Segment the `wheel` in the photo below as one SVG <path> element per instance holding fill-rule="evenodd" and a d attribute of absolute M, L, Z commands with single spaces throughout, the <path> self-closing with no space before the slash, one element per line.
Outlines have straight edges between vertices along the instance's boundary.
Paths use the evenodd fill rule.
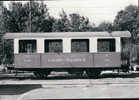
<path fill-rule="evenodd" d="M 43 74 L 45 78 L 47 78 L 51 71 L 46 71 L 48 72 L 44 72 Z"/>
<path fill-rule="evenodd" d="M 50 73 L 50 71 L 38 71 L 34 72 L 34 75 L 38 78 L 47 78 L 47 77 Z"/>
<path fill-rule="evenodd" d="M 101 72 L 101 70 L 95 69 L 86 69 L 86 72 L 89 78 L 98 78 Z"/>
<path fill-rule="evenodd" d="M 34 74 L 37 78 L 41 78 L 41 73 L 39 72 L 34 72 Z"/>

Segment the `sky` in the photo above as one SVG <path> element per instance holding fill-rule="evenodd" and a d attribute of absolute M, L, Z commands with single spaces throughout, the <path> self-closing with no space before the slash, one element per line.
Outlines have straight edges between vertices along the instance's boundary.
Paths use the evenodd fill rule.
<path fill-rule="evenodd" d="M 100 23 L 105 21 L 108 22 L 113 22 L 114 19 L 117 14 L 118 11 L 123 10 L 124 10 L 125 7 L 131 4 L 134 5 L 138 5 L 138 0 L 46 0 L 48 1 L 44 1 L 42 2 L 46 3 L 49 10 L 50 14 L 51 15 L 55 17 L 59 17 L 59 13 L 63 10 L 62 9 L 68 14 L 73 13 L 78 13 L 82 16 L 84 16 L 88 17 L 90 21 L 96 25 L 100 24 Z M 7 4 L 7 2 L 4 3 Z"/>

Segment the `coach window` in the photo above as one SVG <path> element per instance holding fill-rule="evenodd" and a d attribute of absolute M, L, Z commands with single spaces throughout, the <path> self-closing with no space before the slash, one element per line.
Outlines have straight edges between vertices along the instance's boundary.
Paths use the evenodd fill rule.
<path fill-rule="evenodd" d="M 71 44 L 71 51 L 74 52 L 89 52 L 89 40 L 87 39 L 72 39 Z"/>
<path fill-rule="evenodd" d="M 115 52 L 116 45 L 115 44 L 115 39 L 98 39 L 98 45 L 97 43 L 98 47 L 97 45 L 98 51 L 99 52 Z"/>
<path fill-rule="evenodd" d="M 62 44 L 62 40 L 60 39 L 56 39 L 58 40 L 45 40 L 45 52 L 50 52 L 57 53 L 62 52 L 63 49 Z"/>
<path fill-rule="evenodd" d="M 36 40 L 19 40 L 19 53 L 35 53 L 36 51 Z"/>

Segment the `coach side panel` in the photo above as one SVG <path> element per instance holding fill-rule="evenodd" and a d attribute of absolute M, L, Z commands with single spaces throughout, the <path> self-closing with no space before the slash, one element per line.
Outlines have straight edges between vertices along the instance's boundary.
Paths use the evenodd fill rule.
<path fill-rule="evenodd" d="M 40 54 L 15 54 L 15 59 L 14 60 L 15 64 L 15 68 L 21 68 L 19 69 L 24 68 L 40 68 Z"/>
<path fill-rule="evenodd" d="M 99 67 L 106 68 L 107 67 L 108 68 L 117 67 L 121 67 L 121 53 L 94 53 L 94 62 L 93 60 L 94 64 L 93 66 L 95 67 Z"/>
<path fill-rule="evenodd" d="M 67 48 L 63 46 L 63 51 L 69 53 L 63 53 L 61 48 L 60 50 L 62 52 L 53 53 L 47 52 L 51 50 L 48 49 L 44 50 L 44 43 L 53 42 L 52 41 L 52 40 L 49 41 L 47 40 L 44 42 L 44 39 L 35 40 L 35 39 L 30 40 L 26 40 L 26 41 L 29 45 L 25 45 L 25 42 L 23 40 L 19 41 L 15 41 L 15 47 L 14 51 L 15 55 L 15 62 L 16 68 L 98 68 L 102 67 L 104 68 L 108 67 L 110 68 L 119 67 L 121 66 L 121 62 L 120 49 L 120 39 L 119 37 L 114 40 L 114 38 L 108 39 L 110 38 L 101 38 L 103 39 L 97 38 L 90 38 L 90 39 L 87 44 L 89 45 L 89 48 L 86 48 L 87 52 L 71 52 L 73 47 L 71 47 L 71 45 L 72 43 L 77 44 L 77 42 L 79 42 L 80 38 L 79 40 L 75 39 L 72 40 L 68 39 L 63 40 L 65 44 L 69 43 L 69 49 L 64 49 Z M 107 44 L 111 43 L 113 44 L 112 45 L 109 46 L 113 48 L 113 45 L 114 44 L 116 44 L 115 45 L 114 49 L 111 50 L 113 51 L 109 51 L 110 48 L 105 45 L 99 45 L 100 43 L 104 44 L 104 42 Z M 24 49 L 25 46 L 27 49 L 28 46 L 30 48 L 30 44 L 32 44 L 32 49 L 30 50 Z M 21 51 L 19 50 L 18 52 L 19 47 L 19 43 L 22 48 L 23 46 L 23 50 Z M 58 40 L 56 41 L 61 43 L 62 46 L 62 40 Z M 83 41 L 86 41 L 88 39 L 83 39 Z M 38 46 L 39 44 L 43 44 L 39 46 Z M 28 51 L 30 52 L 31 50 L 31 53 L 28 53 Z M 23 45 L 22 47 L 21 45 L 22 43 Z M 93 48 L 94 46 L 94 49 L 90 49 Z M 27 53 L 22 53 L 25 52 Z M 111 42 L 115 42 L 113 43 Z M 89 52 L 90 50 L 90 54 Z"/>
<path fill-rule="evenodd" d="M 16 54 L 15 57 L 15 62 L 16 68 L 48 68 L 111 68 L 120 67 L 121 65 L 121 59 L 120 53 L 61 53 L 59 54 L 55 53 L 52 53 L 48 54 Z"/>
<path fill-rule="evenodd" d="M 41 65 L 44 69 L 45 67 L 48 68 L 84 68 L 93 66 L 93 54 L 89 53 L 59 53 L 61 54 L 55 53 L 51 53 L 47 54 L 42 54 L 41 59 Z"/>

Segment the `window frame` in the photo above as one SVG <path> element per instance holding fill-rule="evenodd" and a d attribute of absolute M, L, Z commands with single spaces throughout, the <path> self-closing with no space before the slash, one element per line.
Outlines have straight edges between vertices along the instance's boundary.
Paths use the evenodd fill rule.
<path fill-rule="evenodd" d="M 63 39 L 44 39 L 44 53 L 63 53 Z M 61 43 L 61 47 L 62 47 L 60 52 L 52 52 L 48 51 L 50 52 L 46 51 L 46 41 L 60 41 Z"/>
<path fill-rule="evenodd" d="M 97 41 L 97 51 L 99 53 L 111 53 L 109 52 L 113 53 L 111 52 L 117 52 L 116 49 L 116 39 L 114 38 L 98 38 Z M 113 41 L 112 44 L 114 43 L 114 49 L 115 50 L 103 51 L 98 50 L 99 49 L 98 46 L 99 48 L 98 44 L 99 45 L 98 41 L 101 40 L 107 40 L 105 41 L 110 40 L 114 40 L 114 42 Z M 111 44 L 111 43 L 110 41 L 109 44 L 110 42 L 109 47 L 110 49 L 111 47 L 110 48 Z"/>
<path fill-rule="evenodd" d="M 19 39 L 18 43 L 19 47 L 18 48 L 18 52 L 19 54 L 24 53 L 26 54 L 31 53 L 29 54 L 33 53 L 37 53 L 37 46 L 38 48 L 37 44 L 37 40 L 35 39 Z M 33 52 L 33 45 L 32 48 L 32 52 L 26 52 L 28 51 L 24 52 L 22 51 L 21 53 L 20 49 L 20 45 L 21 47 L 20 41 L 36 41 L 34 42 L 35 44 L 35 50 Z"/>
<path fill-rule="evenodd" d="M 81 39 L 77 38 L 73 38 L 72 40 L 71 38 L 71 53 L 89 53 L 90 51 L 90 39 L 86 38 L 79 38 Z M 72 42 L 74 39 L 75 41 L 78 40 L 83 40 L 87 41 L 87 51 L 73 51 L 72 48 Z"/>

